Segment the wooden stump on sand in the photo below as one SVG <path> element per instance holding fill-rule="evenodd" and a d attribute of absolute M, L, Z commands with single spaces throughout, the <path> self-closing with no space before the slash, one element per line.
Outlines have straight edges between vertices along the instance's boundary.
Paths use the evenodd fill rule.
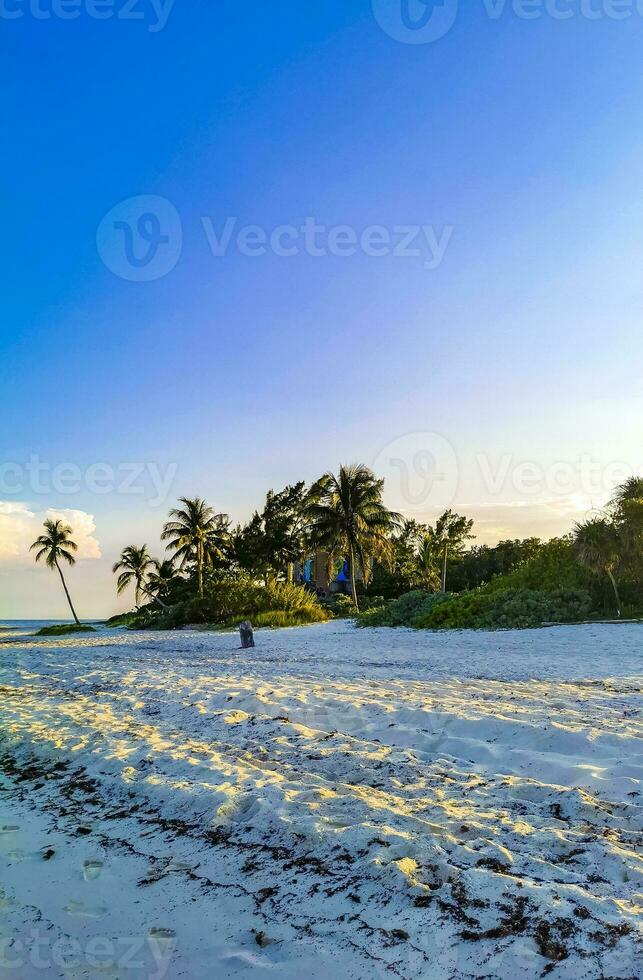
<path fill-rule="evenodd" d="M 241 641 L 241 645 L 243 649 L 255 647 L 252 623 L 248 621 L 245 621 L 240 624 L 239 629 Z"/>

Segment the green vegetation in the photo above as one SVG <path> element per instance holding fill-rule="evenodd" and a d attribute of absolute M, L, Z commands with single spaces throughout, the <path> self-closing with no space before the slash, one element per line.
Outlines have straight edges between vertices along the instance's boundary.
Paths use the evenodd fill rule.
<path fill-rule="evenodd" d="M 182 569 L 194 562 L 197 568 L 199 597 L 204 598 L 204 569 L 207 563 L 213 563 L 224 556 L 223 549 L 227 541 L 229 521 L 226 515 L 218 514 L 202 499 L 179 498 L 183 508 L 173 509 L 170 513 L 170 521 L 166 523 L 161 535 L 161 540 L 168 542 L 167 549 L 173 551 L 175 559 Z"/>
<path fill-rule="evenodd" d="M 72 567 L 75 563 L 74 553 L 78 551 L 77 544 L 71 539 L 72 529 L 60 520 L 49 519 L 44 522 L 45 534 L 39 536 L 29 549 L 36 552 L 35 559 L 36 563 L 44 560 L 47 567 L 58 571 L 75 623 L 81 625 L 75 610 L 59 562 L 64 561 Z"/>
<path fill-rule="evenodd" d="M 311 537 L 331 558 L 348 557 L 352 597 L 359 612 L 359 599 L 357 589 L 357 571 L 361 571 L 366 584 L 370 574 L 370 561 L 376 558 L 387 559 L 390 553 L 390 536 L 403 521 L 402 516 L 388 510 L 382 502 L 384 481 L 376 479 L 371 471 L 363 465 L 340 467 L 339 475 L 325 474 L 312 488 L 307 509 Z"/>
<path fill-rule="evenodd" d="M 448 602 L 452 596 L 442 593 L 433 593 L 423 590 L 414 590 L 388 602 L 373 606 L 362 613 L 357 620 L 357 625 L 361 627 L 385 627 L 414 626 L 419 619 L 428 615 L 436 606 Z"/>
<path fill-rule="evenodd" d="M 438 604 L 426 614 L 417 618 L 413 624 L 419 629 L 515 629 L 541 626 L 546 623 L 568 623 L 583 620 L 591 610 L 591 598 L 588 593 L 576 590 L 562 589 L 551 591 L 523 589 L 508 589 L 503 591 L 479 591 L 462 594 L 447 602 Z"/>
<path fill-rule="evenodd" d="M 155 612 L 148 606 L 132 622 L 135 627 L 163 629 L 174 629 L 189 625 L 206 625 L 214 627 L 234 626 L 248 618 L 255 626 L 300 625 L 326 621 L 330 616 L 328 610 L 318 601 L 315 595 L 301 586 L 272 580 L 264 584 L 255 581 L 245 573 L 216 572 L 205 577 L 203 597 L 196 595 L 176 603 L 166 610 Z"/>
<path fill-rule="evenodd" d="M 112 617 L 103 623 L 103 625 L 109 628 L 125 627 L 129 627 L 134 625 L 136 618 L 136 614 L 131 612 L 129 613 L 119 614 Z"/>
<path fill-rule="evenodd" d="M 135 606 L 139 609 L 141 596 L 145 595 L 158 603 L 162 607 L 166 607 L 160 597 L 160 586 L 153 591 L 150 587 L 150 579 L 156 585 L 159 581 L 160 569 L 165 563 L 160 563 L 151 558 L 145 545 L 140 546 L 130 545 L 123 549 L 119 561 L 114 564 L 112 571 L 114 575 L 118 573 L 117 586 L 117 595 L 122 594 L 132 582 L 135 587 Z M 151 567 L 155 567 L 155 572 L 151 573 Z"/>
<path fill-rule="evenodd" d="M 133 584 L 136 610 L 108 620 L 107 625 L 168 630 L 193 625 L 226 629 L 248 618 L 256 626 L 279 627 L 322 622 L 330 618 L 356 618 L 357 626 L 402 626 L 432 629 L 486 629 L 519 628 L 624 615 L 643 616 L 643 478 L 632 478 L 618 488 L 605 511 L 576 526 L 569 535 L 542 542 L 536 537 L 471 547 L 473 520 L 447 509 L 432 525 L 409 520 L 389 510 L 383 503 L 383 482 L 362 464 L 341 467 L 336 475 L 328 472 L 308 488 L 303 481 L 268 493 L 263 510 L 233 530 L 228 515 L 216 512 L 204 499 L 182 497 L 160 533 L 170 557 L 154 559 L 145 545 L 128 544 L 113 567 L 119 595 Z M 37 558 L 58 571 L 77 627 L 53 628 L 47 635 L 83 630 L 74 610 L 60 564 L 75 565 L 72 529 L 59 520 L 47 520 L 44 533 L 32 546 Z"/>
<path fill-rule="evenodd" d="M 80 624 L 69 624 L 67 625 L 59 625 L 44 627 L 39 630 L 36 634 L 38 636 L 62 636 L 70 634 L 96 632 L 93 627 Z"/>

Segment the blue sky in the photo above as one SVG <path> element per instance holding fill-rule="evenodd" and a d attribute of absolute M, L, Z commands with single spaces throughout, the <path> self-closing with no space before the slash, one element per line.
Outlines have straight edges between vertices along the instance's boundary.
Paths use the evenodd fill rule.
<path fill-rule="evenodd" d="M 640 197 L 643 15 L 614 20 L 608 0 L 558 1 L 572 17 L 524 19 L 512 6 L 462 0 L 453 29 L 431 44 L 403 44 L 381 29 L 369 0 L 317 3 L 176 0 L 161 31 L 151 4 L 138 1 L 144 20 L 94 19 L 83 1 L 74 20 L 35 17 L 33 11 L 52 9 L 50 0 L 4 2 L 23 16 L 0 24 L 5 151 L 0 160 L 5 233 L 2 266 L 2 464 L 17 467 L 0 488 L 0 616 L 65 615 L 54 577 L 32 568 L 23 546 L 47 510 L 73 512 L 89 543 L 74 577 L 82 611 L 95 616 L 116 609 L 110 567 L 122 545 L 139 539 L 159 551 L 158 529 L 176 494 L 200 494 L 241 521 L 272 487 L 315 476 L 342 461 L 363 460 L 387 477 L 388 500 L 415 516 L 430 518 L 447 502 L 475 516 L 480 540 L 562 530 L 591 507 L 600 506 L 619 469 L 643 464 L 640 312 L 643 288 Z M 163 198 L 179 217 L 183 240 L 176 264 L 160 278 L 140 283 L 119 277 L 103 262 L 99 225 L 119 203 L 144 195 Z M 209 249 L 203 218 L 219 233 L 229 217 L 269 235 L 278 226 L 300 227 L 308 216 L 327 229 L 346 226 L 356 236 L 377 225 L 390 237 L 389 255 L 311 255 L 299 240 L 297 255 L 244 255 L 234 244 L 218 258 Z M 127 463 L 145 467 L 139 493 L 97 493 L 87 486 L 87 467 L 111 465 L 120 482 Z M 399 227 L 429 227 L 449 241 L 436 269 L 424 239 L 417 256 L 390 255 Z M 24 467 L 34 456 L 50 467 L 71 464 L 83 474 L 77 491 L 61 492 L 60 480 L 41 493 Z M 400 474 L 422 481 L 422 459 L 441 454 L 437 492 L 407 495 Z M 174 475 L 166 500 L 157 503 L 148 467 Z M 411 13 L 420 17 L 425 4 L 411 0 Z"/>

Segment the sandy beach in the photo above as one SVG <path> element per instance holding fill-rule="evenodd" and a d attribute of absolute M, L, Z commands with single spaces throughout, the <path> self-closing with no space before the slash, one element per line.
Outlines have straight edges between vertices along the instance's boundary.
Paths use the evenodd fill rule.
<path fill-rule="evenodd" d="M 525 632 L 433 634 L 408 630 L 357 630 L 349 623 L 258 633 L 256 649 L 240 651 L 235 635 L 192 632 L 146 633 L 111 631 L 54 641 L 6 635 L 0 649 L 0 869 L 0 976 L 86 978 L 336 977 L 348 979 L 497 977 L 628 978 L 640 975 L 643 857 L 641 628 L 637 625 L 564 627 Z"/>

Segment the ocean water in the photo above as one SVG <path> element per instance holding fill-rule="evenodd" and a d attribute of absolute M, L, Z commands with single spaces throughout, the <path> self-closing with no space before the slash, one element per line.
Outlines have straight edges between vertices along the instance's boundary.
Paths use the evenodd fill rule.
<path fill-rule="evenodd" d="M 21 636 L 27 636 L 32 635 L 44 626 L 63 625 L 71 625 L 74 620 L 53 620 L 49 619 L 37 620 L 20 620 L 4 619 L 0 618 L 0 641 L 6 641 Z M 93 620 L 87 620 L 88 625 L 97 625 Z"/>
<path fill-rule="evenodd" d="M 0 631 L 16 629 L 22 630 L 27 629 L 39 629 L 46 626 L 55 625 L 62 625 L 71 624 L 73 620 L 22 620 L 0 619 Z"/>

